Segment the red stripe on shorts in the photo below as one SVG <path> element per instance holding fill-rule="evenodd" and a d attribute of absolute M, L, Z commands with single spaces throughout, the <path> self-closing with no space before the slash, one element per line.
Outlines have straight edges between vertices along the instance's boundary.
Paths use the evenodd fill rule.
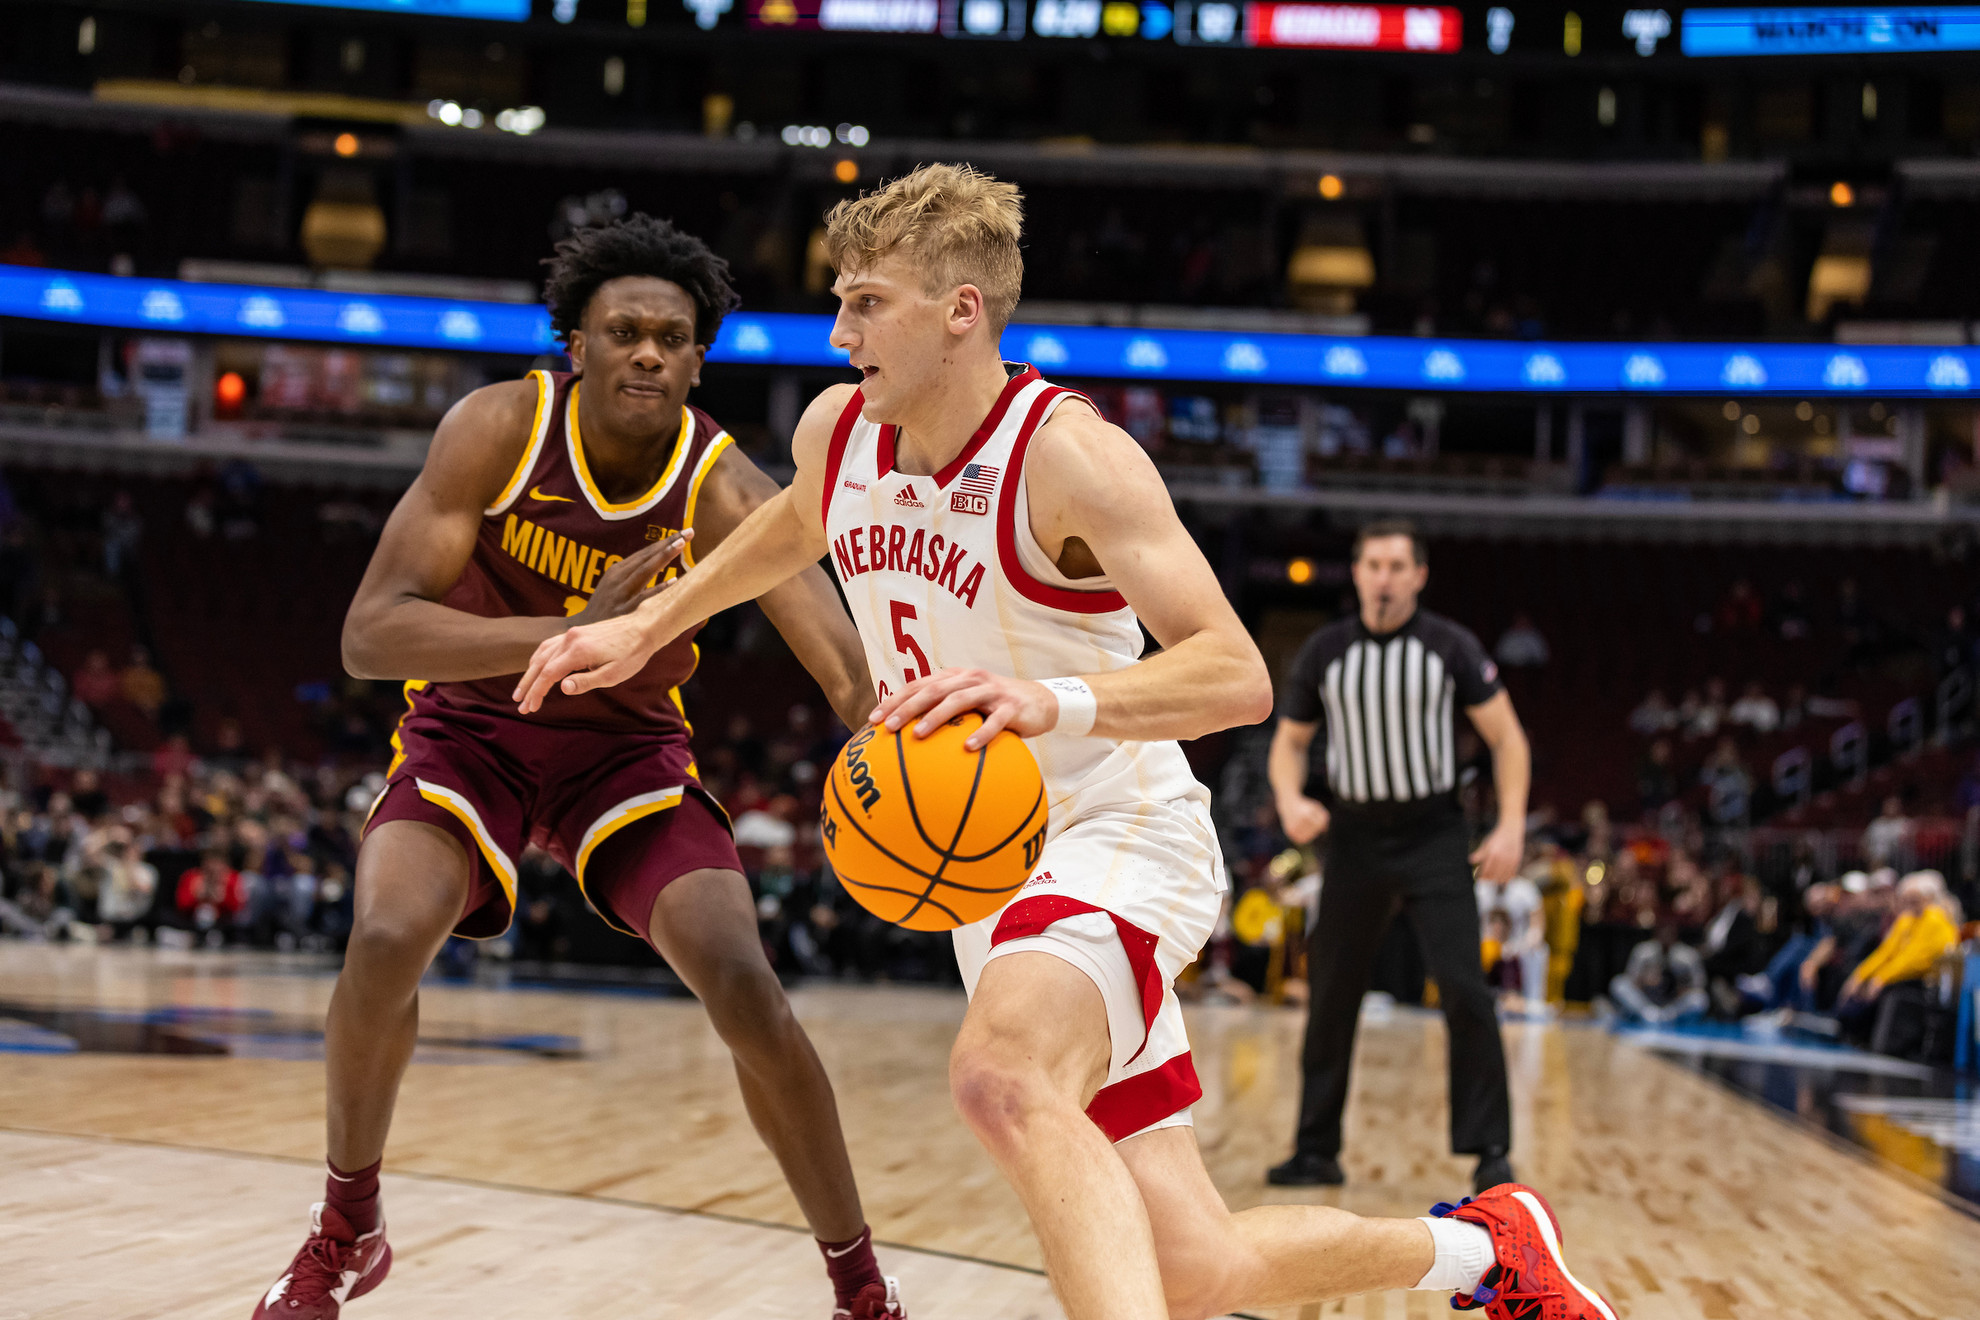
<path fill-rule="evenodd" d="M 1111 1141 L 1118 1142 L 1187 1108 L 1203 1095 L 1190 1053 L 1186 1051 L 1153 1069 L 1102 1088 L 1087 1107 L 1087 1114 Z"/>
<path fill-rule="evenodd" d="M 1086 913 L 1103 913 L 1113 920 L 1141 994 L 1144 1023 L 1144 1041 L 1126 1063 L 1131 1064 L 1146 1047 L 1147 1036 L 1162 1005 L 1165 987 L 1155 956 L 1159 938 L 1105 909 L 1064 895 L 1039 895 L 1014 901 L 1002 913 L 991 937 L 992 949 L 1006 941 L 1038 935 L 1063 918 Z"/>

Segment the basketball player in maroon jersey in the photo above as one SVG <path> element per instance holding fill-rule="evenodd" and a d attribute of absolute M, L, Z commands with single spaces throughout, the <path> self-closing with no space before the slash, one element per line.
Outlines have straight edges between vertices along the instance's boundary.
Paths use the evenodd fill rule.
<path fill-rule="evenodd" d="M 419 979 L 450 933 L 481 939 L 502 934 L 515 914 L 517 857 L 534 842 L 563 864 L 611 926 L 646 939 L 701 999 L 733 1055 L 746 1106 L 819 1240 L 837 1296 L 835 1316 L 861 1320 L 903 1316 L 895 1284 L 876 1265 L 827 1077 L 768 965 L 725 814 L 699 783 L 678 690 L 696 665 L 690 629 L 625 684 L 518 715 L 510 694 L 537 644 L 569 627 L 619 616 L 658 592 L 778 490 L 687 397 L 722 318 L 737 303 L 722 260 L 671 224 L 641 215 L 565 239 L 551 261 L 545 296 L 573 369 L 479 389 L 456 405 L 439 426 L 423 470 L 389 520 L 345 622 L 344 659 L 353 675 L 405 680 L 410 709 L 397 730 L 388 784 L 368 818 L 357 866 L 355 924 L 326 1025 L 329 1180 L 304 1247 L 255 1308 L 256 1319 L 327 1320 L 382 1281 L 390 1265 L 377 1179 L 398 1088 L 416 1041 Z M 828 579 L 815 567 L 762 596 L 758 603 L 849 724 L 863 719 L 875 699 L 859 639 Z"/>

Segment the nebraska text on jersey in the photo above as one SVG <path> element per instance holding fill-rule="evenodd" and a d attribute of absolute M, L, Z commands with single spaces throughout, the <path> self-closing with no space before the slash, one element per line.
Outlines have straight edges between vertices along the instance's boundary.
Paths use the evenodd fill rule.
<path fill-rule="evenodd" d="M 929 534 L 927 529 L 875 523 L 865 527 L 853 527 L 833 540 L 833 555 L 842 583 L 869 572 L 890 572 L 917 575 L 945 589 L 973 608 L 985 576 L 985 565 L 974 560 L 963 546 L 946 541 L 942 533 Z"/>

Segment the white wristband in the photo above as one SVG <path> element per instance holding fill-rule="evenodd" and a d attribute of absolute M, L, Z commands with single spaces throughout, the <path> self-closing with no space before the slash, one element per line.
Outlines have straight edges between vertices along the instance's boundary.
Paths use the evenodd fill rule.
<path fill-rule="evenodd" d="M 1097 700 L 1088 684 L 1077 677 L 1060 677 L 1042 681 L 1043 685 L 1054 693 L 1058 702 L 1058 720 L 1051 731 L 1077 737 L 1087 735 L 1093 727 L 1097 716 Z"/>

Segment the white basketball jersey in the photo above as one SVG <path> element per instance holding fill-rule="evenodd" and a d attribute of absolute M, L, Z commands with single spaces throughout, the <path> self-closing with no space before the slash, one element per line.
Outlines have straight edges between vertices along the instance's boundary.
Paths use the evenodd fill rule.
<path fill-rule="evenodd" d="M 834 429 L 825 474 L 823 517 L 834 565 L 882 697 L 940 668 L 972 667 L 1031 681 L 1110 672 L 1137 663 L 1144 639 L 1137 617 L 1106 577 L 1067 580 L 1032 537 L 1023 466 L 1029 440 L 1071 391 L 1043 381 L 1033 367 L 1012 365 L 1010 380 L 981 426 L 958 456 L 934 476 L 906 475 L 894 469 L 896 428 L 862 419 L 863 398 L 856 392 Z M 1176 742 L 1130 742 L 1050 733 L 1027 741 L 1043 772 L 1053 831 L 1093 807 L 1207 798 Z"/>

